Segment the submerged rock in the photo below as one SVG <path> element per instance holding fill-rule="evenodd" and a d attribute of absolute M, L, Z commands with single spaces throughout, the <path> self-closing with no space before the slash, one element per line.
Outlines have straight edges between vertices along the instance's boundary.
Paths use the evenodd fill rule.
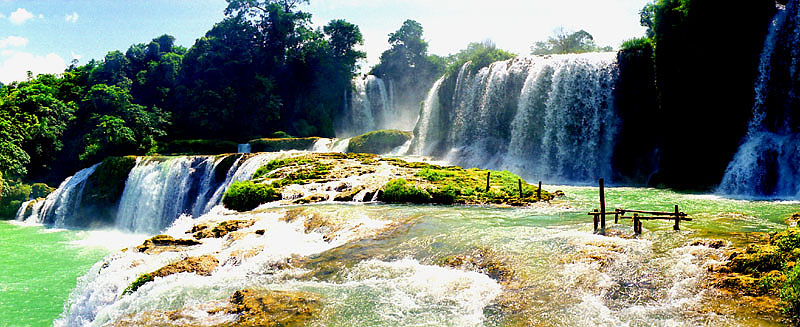
<path fill-rule="evenodd" d="M 191 233 L 195 239 L 212 238 L 220 238 L 232 232 L 252 226 L 256 222 L 253 220 L 230 220 L 228 221 L 224 221 L 216 224 L 212 222 L 203 223 L 193 226 L 191 230 L 187 231 L 187 233 Z"/>
<path fill-rule="evenodd" d="M 484 248 L 478 248 L 468 253 L 464 254 L 447 257 L 443 259 L 443 265 L 455 268 L 479 272 L 484 274 L 502 283 L 507 283 L 513 280 L 515 276 L 515 272 L 512 268 L 510 264 L 494 251 Z"/>
<path fill-rule="evenodd" d="M 319 297 L 313 293 L 265 290 L 239 290 L 230 298 L 230 306 L 223 312 L 239 315 L 233 326 L 290 327 L 303 326 L 319 314 L 322 304 Z"/>
<path fill-rule="evenodd" d="M 203 276 L 209 276 L 219 263 L 215 257 L 208 255 L 197 257 L 190 257 L 167 265 L 153 272 L 140 275 L 136 280 L 123 291 L 123 294 L 127 294 L 132 293 L 145 284 L 152 281 L 157 277 L 165 277 L 170 275 L 184 272 L 193 273 Z"/>
<path fill-rule="evenodd" d="M 165 252 L 178 252 L 184 250 L 185 247 L 197 245 L 202 243 L 195 240 L 187 239 L 176 239 L 167 235 L 158 235 L 146 240 L 142 245 L 135 247 L 138 252 L 149 254 L 157 254 Z"/>

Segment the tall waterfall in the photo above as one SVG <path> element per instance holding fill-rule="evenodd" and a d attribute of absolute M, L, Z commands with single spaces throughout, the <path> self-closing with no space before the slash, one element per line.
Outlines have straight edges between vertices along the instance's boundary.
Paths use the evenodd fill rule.
<path fill-rule="evenodd" d="M 358 78 L 353 81 L 354 89 L 352 96 L 345 105 L 347 109 L 344 119 L 337 131 L 337 136 L 342 137 L 354 136 L 378 129 L 398 128 L 396 120 L 397 113 L 394 103 L 392 85 L 391 81 L 389 84 L 389 89 L 383 80 L 373 75 L 369 75 L 362 78 Z M 349 99 L 345 97 L 346 103 Z"/>
<path fill-rule="evenodd" d="M 800 42 L 800 2 L 792 0 L 775 15 L 762 52 L 758 78 L 755 87 L 755 102 L 753 110 L 753 117 L 743 143 L 727 168 L 718 192 L 732 195 L 777 198 L 800 198 L 800 117 L 795 112 L 800 105 Z"/>
<path fill-rule="evenodd" d="M 449 84 L 446 78 L 437 82 L 425 101 L 419 118 L 410 152 L 416 155 L 430 155 L 446 159 L 454 164 L 490 168 L 511 169 L 524 176 L 555 182 L 583 182 L 611 174 L 611 158 L 618 126 L 614 105 L 614 88 L 618 73 L 615 53 L 595 53 L 591 54 L 520 58 L 494 63 L 475 72 L 467 62 Z"/>

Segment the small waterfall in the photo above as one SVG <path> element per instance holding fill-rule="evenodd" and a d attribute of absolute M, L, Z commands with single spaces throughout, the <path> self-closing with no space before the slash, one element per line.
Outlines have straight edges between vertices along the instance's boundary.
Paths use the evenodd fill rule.
<path fill-rule="evenodd" d="M 232 182 L 250 179 L 258 168 L 275 159 L 286 154 L 280 153 L 263 153 L 245 160 L 239 156 L 228 169 L 221 164 L 231 157 L 178 157 L 166 159 L 142 157 L 137 159 L 137 164 L 132 170 L 125 185 L 115 223 L 118 229 L 136 232 L 151 233 L 158 232 L 169 226 L 175 219 L 184 214 L 198 217 L 208 212 L 221 201 L 225 191 Z"/>
<path fill-rule="evenodd" d="M 743 143 L 728 166 L 717 192 L 739 196 L 777 198 L 800 198 L 800 186 L 797 182 L 800 176 L 800 116 L 793 113 L 800 105 L 800 82 L 800 13 L 800 2 L 793 0 L 778 12 L 774 18 L 762 51 L 759 74 L 755 87 L 755 103 L 753 109 L 753 117 Z"/>
<path fill-rule="evenodd" d="M 342 153 L 346 153 L 350 142 L 350 138 L 341 139 L 335 138 L 321 138 L 313 145 L 311 152 L 320 153 L 331 153 L 335 152 Z"/>
<path fill-rule="evenodd" d="M 31 216 L 25 218 L 25 213 L 28 202 L 23 205 L 22 211 L 22 215 L 18 212 L 17 220 L 23 220 L 30 223 L 45 224 L 52 225 L 59 228 L 70 226 L 74 226 L 74 221 L 79 218 L 77 214 L 81 206 L 83 192 L 88 178 L 92 175 L 99 164 L 81 170 L 74 175 L 65 179 L 55 191 L 48 195 L 44 201 L 38 201 L 33 208 Z"/>
<path fill-rule="evenodd" d="M 589 54 L 520 58 L 495 63 L 474 72 L 470 63 L 465 64 L 457 75 L 436 82 L 424 103 L 415 131 L 415 138 L 408 153 L 418 155 L 431 155 L 464 166 L 513 170 L 527 177 L 535 177 L 552 182 L 583 182 L 611 174 L 611 158 L 618 126 L 618 119 L 615 112 L 613 91 L 618 75 L 615 53 L 596 53 Z"/>

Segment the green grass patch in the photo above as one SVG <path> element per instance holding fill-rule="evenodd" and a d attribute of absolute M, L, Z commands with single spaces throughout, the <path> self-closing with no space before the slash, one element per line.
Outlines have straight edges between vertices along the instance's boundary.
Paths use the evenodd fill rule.
<path fill-rule="evenodd" d="M 384 185 L 383 192 L 380 200 L 389 203 L 415 203 L 419 204 L 426 203 L 430 203 L 432 198 L 430 194 L 425 190 L 421 189 L 404 179 L 395 179 Z"/>
<path fill-rule="evenodd" d="M 349 143 L 347 152 L 358 153 L 365 153 L 380 154 L 387 153 L 403 144 L 412 138 L 412 133 L 410 132 L 395 130 L 381 130 L 371 132 L 358 136 L 352 138 Z"/>
<path fill-rule="evenodd" d="M 250 181 L 243 182 L 234 182 L 227 190 L 223 198 L 223 204 L 226 208 L 238 211 L 248 211 L 253 209 L 262 204 L 278 200 L 282 197 L 272 186 L 263 184 L 257 184 Z"/>

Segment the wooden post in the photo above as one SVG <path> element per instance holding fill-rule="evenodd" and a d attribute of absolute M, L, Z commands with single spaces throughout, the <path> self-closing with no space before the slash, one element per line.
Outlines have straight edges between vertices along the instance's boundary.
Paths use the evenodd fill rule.
<path fill-rule="evenodd" d="M 518 179 L 519 191 L 519 196 L 521 200 L 523 197 L 523 192 L 521 179 Z"/>
<path fill-rule="evenodd" d="M 598 219 L 599 215 L 598 214 L 594 214 L 596 215 L 593 215 L 594 227 L 594 232 L 596 233 L 598 230 Z M 596 213 L 599 211 L 596 209 L 594 209 L 594 212 Z"/>
<path fill-rule="evenodd" d="M 634 229 L 634 233 L 637 235 L 641 234 L 641 227 L 639 217 L 637 213 L 634 213 L 633 218 Z"/>
<path fill-rule="evenodd" d="M 486 192 L 489 192 L 490 186 L 490 180 L 491 172 L 489 171 L 487 171 L 486 189 Z"/>
<path fill-rule="evenodd" d="M 679 210 L 678 205 L 675 205 L 675 220 L 674 229 L 675 231 L 679 231 L 680 230 L 680 226 L 679 226 L 681 218 L 679 214 Z"/>
<path fill-rule="evenodd" d="M 606 226 L 605 221 L 605 216 L 606 210 L 605 206 L 604 185 L 604 179 L 600 177 L 599 182 L 600 203 L 601 217 L 601 231 L 605 231 Z"/>
<path fill-rule="evenodd" d="M 537 197 L 537 201 L 541 201 L 541 195 L 542 181 L 539 181 L 538 184 Z"/>

